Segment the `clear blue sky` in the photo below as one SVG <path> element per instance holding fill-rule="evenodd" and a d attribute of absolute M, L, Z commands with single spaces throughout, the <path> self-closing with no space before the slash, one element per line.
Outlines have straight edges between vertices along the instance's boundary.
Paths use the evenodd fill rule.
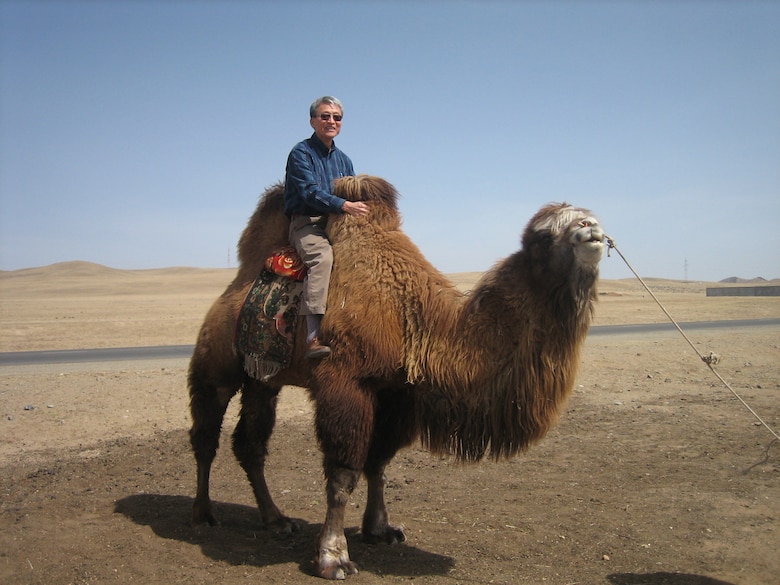
<path fill-rule="evenodd" d="M 10 270 L 80 259 L 126 269 L 178 266 L 234 267 L 236 242 L 263 189 L 282 179 L 287 155 L 294 144 L 309 135 L 308 106 L 315 97 L 332 93 L 345 103 L 345 120 L 337 144 L 352 157 L 356 171 L 382 176 L 399 188 L 405 231 L 443 272 L 482 271 L 519 248 L 519 234 L 533 213 L 546 202 L 563 200 L 592 209 L 641 276 L 716 281 L 730 276 L 780 278 L 780 2 L 402 1 L 58 1 L 0 1 L 0 269 Z M 615 255 L 601 264 L 604 278 L 632 277 Z"/>

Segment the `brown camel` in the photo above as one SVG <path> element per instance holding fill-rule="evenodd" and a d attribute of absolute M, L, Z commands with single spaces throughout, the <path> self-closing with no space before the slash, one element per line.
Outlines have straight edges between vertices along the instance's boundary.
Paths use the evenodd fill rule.
<path fill-rule="evenodd" d="M 323 333 L 333 353 L 320 362 L 305 362 L 305 327 L 300 327 L 292 365 L 264 382 L 249 377 L 232 343 L 236 317 L 246 293 L 272 251 L 286 243 L 288 221 L 282 210 L 283 187 L 275 186 L 266 191 L 239 242 L 239 274 L 211 308 L 202 327 L 190 365 L 189 380 L 192 419 L 191 441 L 197 463 L 197 487 L 192 522 L 215 524 L 209 493 L 209 471 L 218 447 L 219 432 L 228 401 L 241 389 L 241 414 L 233 435 L 233 449 L 252 486 L 264 525 L 289 532 L 297 526 L 274 505 L 264 479 L 264 463 L 274 423 L 277 395 L 284 384 L 306 386 L 316 405 L 316 430 L 324 458 L 328 512 L 317 543 L 316 575 L 338 580 L 358 571 L 349 557 L 343 524 L 346 504 L 361 474 L 366 476 L 368 497 L 362 524 L 362 537 L 371 542 L 399 542 L 405 539 L 402 529 L 389 525 L 384 500 L 384 469 L 398 450 L 418 439 L 434 453 L 449 453 L 465 461 L 513 456 L 546 435 L 574 384 L 581 349 L 591 320 L 600 260 L 605 246 L 603 230 L 589 212 L 563 203 L 544 206 L 530 221 L 522 237 L 522 248 L 487 272 L 470 294 L 462 294 L 427 261 L 401 229 L 394 188 L 382 179 L 365 175 L 338 179 L 333 190 L 345 199 L 366 201 L 372 210 L 368 217 L 332 216 L 328 224 L 335 260 Z"/>

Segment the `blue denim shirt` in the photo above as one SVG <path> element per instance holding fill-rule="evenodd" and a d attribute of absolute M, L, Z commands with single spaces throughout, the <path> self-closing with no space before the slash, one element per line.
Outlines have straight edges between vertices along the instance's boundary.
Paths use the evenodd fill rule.
<path fill-rule="evenodd" d="M 314 133 L 310 138 L 300 142 L 292 149 L 287 160 L 284 197 L 285 211 L 287 215 L 299 214 L 313 216 L 341 212 L 341 208 L 345 200 L 332 194 L 331 191 L 333 182 L 336 178 L 355 175 L 352 163 L 348 156 L 334 145 L 330 151 Z"/>

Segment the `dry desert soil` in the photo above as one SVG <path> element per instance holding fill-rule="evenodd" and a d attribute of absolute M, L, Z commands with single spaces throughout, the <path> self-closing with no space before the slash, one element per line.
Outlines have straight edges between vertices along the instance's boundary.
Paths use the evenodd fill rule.
<path fill-rule="evenodd" d="M 354 493 L 348 516 L 350 552 L 361 572 L 348 580 L 355 584 L 437 584 L 778 585 L 780 581 L 780 446 L 675 330 L 597 335 L 594 328 L 586 343 L 577 384 L 558 426 L 526 454 L 507 461 L 465 465 L 429 454 L 416 445 L 401 452 L 388 469 L 388 503 L 392 521 L 405 527 L 408 541 L 396 546 L 363 545 L 358 530 L 365 495 L 363 483 Z M 0 363 L 0 583 L 8 585 L 114 583 L 165 584 L 317 583 L 311 575 L 314 542 L 325 513 L 324 487 L 310 404 L 303 389 L 290 387 L 283 390 L 267 473 L 276 504 L 301 523 L 301 531 L 286 536 L 262 529 L 247 481 L 228 448 L 238 406 L 231 405 L 211 480 L 220 527 L 190 527 L 189 517 L 195 486 L 194 462 L 188 444 L 187 358 L 17 366 Z M 181 269 L 124 271 L 80 262 L 0 273 L 0 352 L 192 344 L 207 308 L 233 277 L 234 270 Z M 686 332 L 699 353 L 720 355 L 716 370 L 776 433 L 780 425 L 780 325 L 692 328 Z M 779 318 L 779 297 L 707 297 L 704 290 L 713 283 L 650 280 L 646 282 L 678 322 Z M 662 322 L 668 318 L 636 280 L 602 281 L 594 326 Z M 464 290 L 474 285 L 476 274 L 452 275 Z"/>

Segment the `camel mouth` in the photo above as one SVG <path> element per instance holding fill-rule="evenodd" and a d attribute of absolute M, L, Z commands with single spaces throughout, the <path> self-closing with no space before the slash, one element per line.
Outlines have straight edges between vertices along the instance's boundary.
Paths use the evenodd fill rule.
<path fill-rule="evenodd" d="M 589 234 L 580 233 L 579 235 L 583 238 L 576 243 L 574 247 L 577 256 L 583 264 L 591 265 L 595 265 L 599 263 L 603 257 L 604 250 L 606 246 L 605 241 L 605 237 L 603 231 L 599 229 L 591 229 Z"/>
<path fill-rule="evenodd" d="M 602 250 L 606 246 L 602 240 L 595 239 L 591 239 L 581 243 L 579 246 L 587 250 Z"/>

